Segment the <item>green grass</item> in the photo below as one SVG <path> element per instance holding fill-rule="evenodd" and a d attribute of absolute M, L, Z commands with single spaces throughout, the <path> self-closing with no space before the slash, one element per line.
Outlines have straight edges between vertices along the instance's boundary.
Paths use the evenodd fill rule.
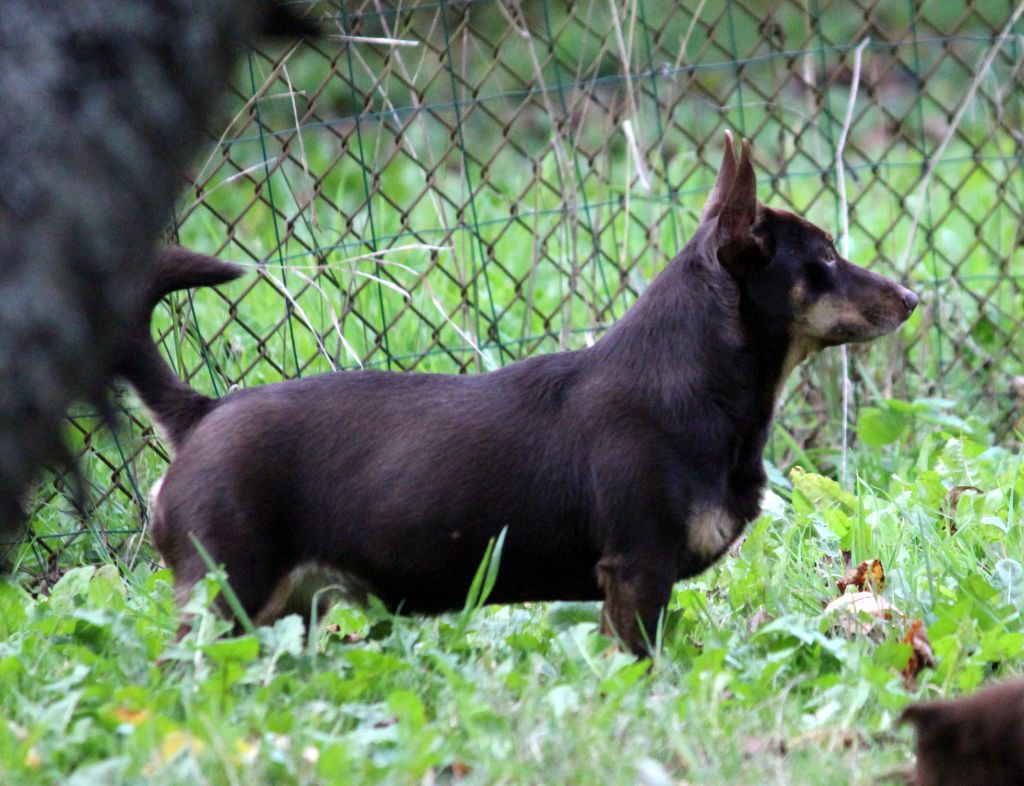
<path fill-rule="evenodd" d="M 1024 478 L 1019 454 L 994 446 L 984 425 L 940 401 L 909 407 L 896 402 L 888 407 L 887 426 L 862 435 L 878 446 L 856 452 L 857 479 L 849 492 L 809 472 L 780 476 L 741 549 L 700 577 L 677 586 L 663 633 L 664 649 L 650 667 L 618 652 L 597 633 L 597 604 L 563 604 L 493 607 L 432 619 L 393 618 L 380 610 L 335 606 L 319 629 L 307 636 L 297 616 L 234 638 L 207 608 L 223 577 L 212 576 L 199 587 L 188 608 L 196 613 L 192 634 L 175 644 L 176 617 L 168 573 L 143 563 L 123 573 L 113 565 L 73 568 L 44 596 L 33 597 L 13 583 L 0 587 L 0 783 L 306 784 L 325 783 L 803 783 L 890 783 L 911 761 L 909 731 L 893 725 L 902 707 L 915 698 L 958 694 L 996 676 L 1021 671 L 1024 646 L 1024 543 L 1018 523 Z M 902 612 L 864 636 L 843 632 L 823 610 L 843 572 L 840 549 L 851 549 L 855 561 L 878 557 L 887 574 L 884 596 Z M 922 672 L 917 690 L 907 691 L 900 673 L 910 649 L 898 641 L 917 618 L 924 621 L 937 658 L 936 669 Z M 968 484 L 983 491 L 962 496 L 952 535 L 944 501 L 950 487 Z"/>

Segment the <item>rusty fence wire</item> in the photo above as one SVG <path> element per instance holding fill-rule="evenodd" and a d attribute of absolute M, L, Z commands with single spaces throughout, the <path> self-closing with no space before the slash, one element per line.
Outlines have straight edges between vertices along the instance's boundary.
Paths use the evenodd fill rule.
<path fill-rule="evenodd" d="M 753 139 L 763 202 L 800 212 L 840 237 L 853 260 L 913 285 L 923 305 L 899 335 L 872 346 L 827 354 L 805 365 L 792 381 L 768 457 L 781 467 L 798 460 L 837 471 L 860 404 L 894 398 L 983 415 L 1001 438 L 1013 439 L 1024 389 L 1024 352 L 1017 330 L 1024 308 L 1019 262 L 1021 206 L 1024 199 L 1021 6 L 1001 0 L 478 0 L 393 2 L 295 3 L 324 25 L 323 37 L 285 47 L 249 49 L 207 148 L 188 174 L 168 238 L 252 267 L 252 276 L 218 290 L 181 294 L 159 310 L 155 330 L 178 372 L 206 393 L 355 367 L 476 374 L 534 353 L 583 346 L 619 317 L 692 232 L 720 160 L 724 128 Z M 146 491 L 167 465 L 167 452 L 132 396 L 121 395 L 122 428 L 112 432 L 89 411 L 72 412 L 68 429 L 89 486 L 91 511 L 83 521 L 67 501 L 69 479 L 58 473 L 44 483 L 33 501 L 33 537 L 22 547 L 17 566 L 46 582 L 71 562 L 145 558 Z M 843 429 L 843 379 L 850 380 L 849 431 Z"/>

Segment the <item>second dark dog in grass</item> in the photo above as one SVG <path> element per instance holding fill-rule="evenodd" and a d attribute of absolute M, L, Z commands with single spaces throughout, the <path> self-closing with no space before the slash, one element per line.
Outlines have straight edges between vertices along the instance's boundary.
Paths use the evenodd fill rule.
<path fill-rule="evenodd" d="M 240 268 L 180 249 L 163 250 L 152 288 L 149 309 L 140 322 L 120 370 L 152 413 L 177 453 L 153 501 L 153 536 L 183 599 L 208 570 L 190 535 L 226 570 L 231 586 L 250 617 L 272 617 L 295 570 L 315 565 L 338 573 L 354 596 L 376 595 L 389 607 L 412 613 L 434 613 L 460 608 L 489 541 L 508 528 L 491 602 L 604 599 L 602 625 L 638 654 L 647 653 L 674 583 L 701 572 L 719 558 L 756 515 L 766 478 L 761 458 L 780 391 L 789 372 L 808 355 L 824 347 L 871 340 L 897 328 L 918 304 L 912 291 L 840 258 L 829 235 L 797 215 L 758 204 L 748 142 L 738 163 L 728 136 L 723 163 L 694 237 L 616 324 L 592 348 L 533 357 L 490 373 L 464 376 L 364 371 L 342 372 L 246 389 L 213 401 L 183 384 L 163 360 L 149 335 L 149 311 L 169 291 L 229 281 L 241 274 Z"/>
<path fill-rule="evenodd" d="M 904 711 L 902 720 L 913 724 L 917 731 L 917 764 L 913 786 L 1020 786 L 1024 781 L 1024 680 L 1016 679 L 987 686 L 973 695 L 950 701 L 941 701 L 913 704 Z"/>

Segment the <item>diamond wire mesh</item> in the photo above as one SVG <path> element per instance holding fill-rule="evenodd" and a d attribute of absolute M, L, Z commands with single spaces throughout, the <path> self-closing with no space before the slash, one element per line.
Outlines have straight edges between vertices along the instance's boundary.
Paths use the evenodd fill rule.
<path fill-rule="evenodd" d="M 851 258 L 917 287 L 923 307 L 896 338 L 849 353 L 854 401 L 882 396 L 953 396 L 986 412 L 1008 432 L 1020 417 L 1012 390 L 1024 363 L 1016 338 L 1024 290 L 1015 271 L 1023 190 L 1020 82 L 1024 53 L 1018 9 L 1007 1 L 687 0 L 464 0 L 387 5 L 373 0 L 307 4 L 329 33 L 317 40 L 277 49 L 252 46 L 231 89 L 225 123 L 210 132 L 208 151 L 189 173 L 170 236 L 191 247 L 251 265 L 255 276 L 218 290 L 178 296 L 157 314 L 157 336 L 179 372 L 205 393 L 360 365 L 397 370 L 479 372 L 537 352 L 583 345 L 621 314 L 689 235 L 720 159 L 724 127 L 755 140 L 762 201 L 803 213 L 822 226 L 838 228 L 844 204 L 837 189 L 837 157 L 845 167 Z M 87 412 L 72 413 L 68 431 L 84 465 L 94 511 L 85 524 L 69 512 L 66 477 L 57 474 L 36 495 L 32 537 L 19 565 L 44 580 L 68 561 L 116 558 L 131 562 L 145 552 L 145 492 L 169 457 L 130 395 L 121 400 L 126 427 L 113 434 Z M 804 366 L 790 385 L 770 456 L 781 465 L 798 456 L 829 466 L 839 452 L 842 380 L 837 356 L 827 354 Z M 857 45 L 866 41 L 852 114 L 843 134 Z"/>

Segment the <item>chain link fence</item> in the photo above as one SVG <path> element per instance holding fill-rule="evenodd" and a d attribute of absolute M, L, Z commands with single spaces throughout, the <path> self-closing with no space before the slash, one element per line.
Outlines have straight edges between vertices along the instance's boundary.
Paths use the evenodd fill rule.
<path fill-rule="evenodd" d="M 686 243 L 717 170 L 726 127 L 754 140 L 762 201 L 802 213 L 838 236 L 851 259 L 914 286 L 923 304 L 900 334 L 869 347 L 823 354 L 794 375 L 769 454 L 782 467 L 794 459 L 837 468 L 843 448 L 843 379 L 851 380 L 850 418 L 862 400 L 955 398 L 962 413 L 981 412 L 1012 438 L 1024 373 L 1018 326 L 1024 307 L 1018 262 L 1022 199 L 1022 7 L 1001 0 L 876 2 L 856 0 L 477 0 L 308 3 L 308 14 L 324 20 L 325 36 L 282 49 L 251 48 L 231 89 L 222 127 L 210 129 L 209 146 L 188 176 L 170 236 L 184 245 L 252 266 L 252 277 L 218 290 L 179 295 L 158 311 L 155 330 L 177 371 L 206 393 L 358 366 L 406 371 L 477 373 L 534 353 L 583 346 L 624 313 L 647 283 Z M 146 552 L 146 492 L 169 458 L 132 396 L 120 400 L 125 426 L 113 433 L 91 412 L 73 412 L 68 426 L 90 490 L 91 511 L 85 522 L 71 512 L 67 477 L 58 474 L 40 488 L 34 503 L 33 531 L 17 565 L 45 583 L 70 562 L 116 559 L 129 565 Z"/>

